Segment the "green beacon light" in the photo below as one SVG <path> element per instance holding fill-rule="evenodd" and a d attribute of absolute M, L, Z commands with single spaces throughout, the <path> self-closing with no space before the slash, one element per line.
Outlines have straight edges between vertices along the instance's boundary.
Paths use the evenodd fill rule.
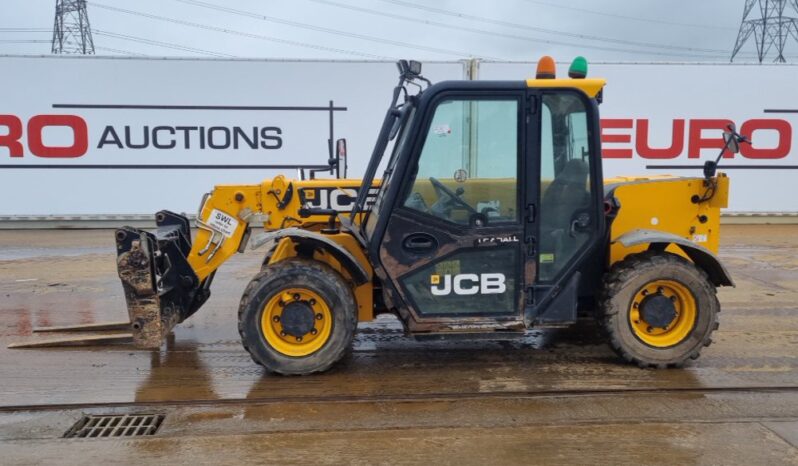
<path fill-rule="evenodd" d="M 588 64 L 586 59 L 582 56 L 577 56 L 573 61 L 569 68 L 568 75 L 570 78 L 577 79 L 583 79 L 587 76 L 588 68 Z"/>

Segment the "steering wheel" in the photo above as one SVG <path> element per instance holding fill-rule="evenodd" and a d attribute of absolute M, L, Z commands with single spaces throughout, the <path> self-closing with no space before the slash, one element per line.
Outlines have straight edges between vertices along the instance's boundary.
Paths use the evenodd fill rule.
<path fill-rule="evenodd" d="M 433 186 L 440 201 L 445 197 L 442 194 L 449 198 L 452 208 L 456 207 L 467 211 L 471 214 L 479 214 L 477 210 L 461 199 L 459 195 L 454 192 L 434 177 L 429 177 L 429 180 Z"/>

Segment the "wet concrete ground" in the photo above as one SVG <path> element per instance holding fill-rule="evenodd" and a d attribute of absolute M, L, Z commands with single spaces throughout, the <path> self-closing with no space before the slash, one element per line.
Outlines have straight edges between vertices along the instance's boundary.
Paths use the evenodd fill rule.
<path fill-rule="evenodd" d="M 24 350 L 5 349 L 8 343 L 34 339 L 32 327 L 123 320 L 126 316 L 121 287 L 115 273 L 112 232 L 106 231 L 0 231 L 0 464 L 93 463 L 151 461 L 177 464 L 344 463 L 398 463 L 485 464 L 502 463 L 701 464 L 798 464 L 798 226 L 724 226 L 721 255 L 739 287 L 721 290 L 721 328 L 700 359 L 679 370 L 642 370 L 619 361 L 587 326 L 565 331 L 532 332 L 523 340 L 507 342 L 418 342 L 404 337 L 397 322 L 388 318 L 360 327 L 353 354 L 329 373 L 308 377 L 281 377 L 264 374 L 240 346 L 235 317 L 240 294 L 259 266 L 260 256 L 250 253 L 235 258 L 218 273 L 212 298 L 200 312 L 176 329 L 174 337 L 161 352 L 140 351 L 126 346 Z M 162 413 L 167 415 L 157 436 L 131 439 L 60 439 L 84 413 Z"/>

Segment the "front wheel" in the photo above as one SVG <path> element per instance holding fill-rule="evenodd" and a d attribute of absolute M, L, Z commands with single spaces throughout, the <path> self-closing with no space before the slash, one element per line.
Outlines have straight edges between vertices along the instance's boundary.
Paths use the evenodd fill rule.
<path fill-rule="evenodd" d="M 718 315 L 720 308 L 714 285 L 709 281 L 707 275 L 692 263 L 674 254 L 650 251 L 631 255 L 613 267 L 606 276 L 600 305 L 610 345 L 621 357 L 642 367 L 659 367 L 680 366 L 689 359 L 697 359 L 702 349 L 710 344 L 712 332 L 718 328 Z"/>
<path fill-rule="evenodd" d="M 351 290 L 340 274 L 325 264 L 311 260 L 292 258 L 267 266 L 250 282 L 245 291 L 239 307 L 239 331 L 245 348 L 256 362 L 270 371 L 288 375 L 301 375 L 325 371 L 342 358 L 351 345 L 356 327 L 356 310 L 355 301 Z"/>

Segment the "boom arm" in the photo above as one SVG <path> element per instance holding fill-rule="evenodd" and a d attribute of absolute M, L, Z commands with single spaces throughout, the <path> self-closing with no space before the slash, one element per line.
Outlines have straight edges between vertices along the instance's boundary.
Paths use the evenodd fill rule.
<path fill-rule="evenodd" d="M 308 206 L 322 210 L 349 211 L 360 187 L 360 180 L 321 179 L 292 181 L 279 176 L 258 185 L 220 185 L 203 198 L 196 220 L 196 238 L 192 241 L 189 220 L 184 216 L 166 211 L 156 214 L 157 231 L 151 232 L 125 227 L 116 232 L 118 273 L 123 284 L 135 344 L 140 347 L 157 348 L 173 327 L 195 313 L 210 296 L 210 286 L 217 269 L 237 252 L 243 252 L 252 231 L 255 227 L 270 231 L 292 227 L 315 231 L 329 226 L 330 216 L 315 214 Z"/>

